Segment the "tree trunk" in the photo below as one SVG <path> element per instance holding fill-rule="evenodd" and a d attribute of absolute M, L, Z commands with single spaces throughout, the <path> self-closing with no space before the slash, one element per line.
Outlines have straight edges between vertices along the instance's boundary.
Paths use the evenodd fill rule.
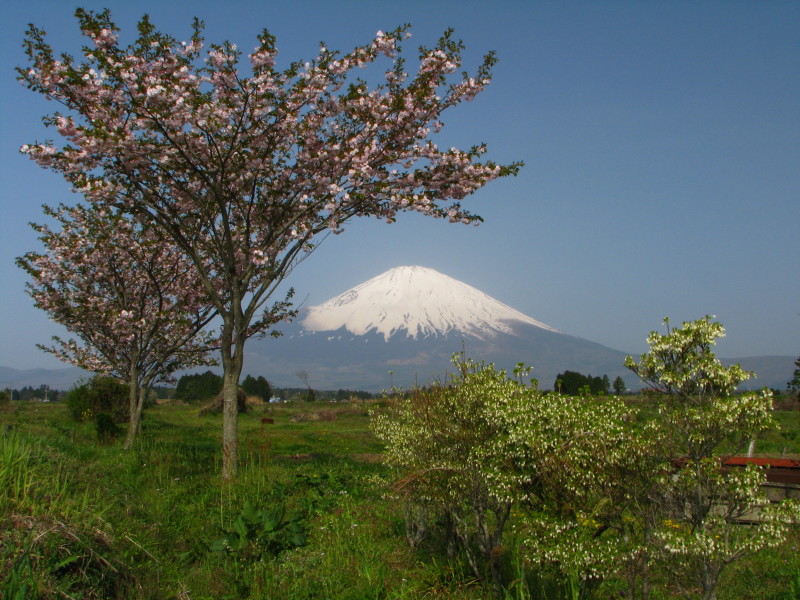
<path fill-rule="evenodd" d="M 497 599 L 502 598 L 503 592 L 501 562 L 503 533 L 505 525 L 511 511 L 512 503 L 506 503 L 495 506 L 492 510 L 495 515 L 495 519 L 494 528 L 489 538 L 488 550 L 487 554 L 494 595 Z"/>
<path fill-rule="evenodd" d="M 649 576 L 650 557 L 651 537 L 651 530 L 649 525 L 645 525 L 643 540 L 644 540 L 644 552 L 641 576 L 642 580 L 641 595 L 641 600 L 648 600 L 649 598 L 650 587 Z"/>
<path fill-rule="evenodd" d="M 222 480 L 229 481 L 234 479 L 238 470 L 238 410 L 237 395 L 242 367 L 243 355 L 238 348 L 234 355 L 223 353 L 223 436 L 222 459 Z"/>
<path fill-rule="evenodd" d="M 141 435 L 142 427 L 141 425 L 143 409 L 149 395 L 153 381 L 152 375 L 146 377 L 141 381 L 138 380 L 138 371 L 134 370 L 131 374 L 130 394 L 131 404 L 130 411 L 129 426 L 123 448 L 127 450 L 131 448 L 136 440 L 137 436 Z"/>
<path fill-rule="evenodd" d="M 132 366 L 128 374 L 129 396 L 129 426 L 123 448 L 127 450 L 131 448 L 138 432 L 141 414 L 141 407 L 137 406 L 139 402 L 138 372 L 136 367 Z"/>
<path fill-rule="evenodd" d="M 141 434 L 141 419 L 143 408 L 149 392 L 149 387 L 143 387 L 138 390 L 136 408 L 135 406 L 134 412 L 131 416 L 129 427 L 125 442 L 123 447 L 127 450 L 131 448 L 137 436 Z"/>
<path fill-rule="evenodd" d="M 716 600 L 716 589 L 719 578 L 723 568 L 718 564 L 703 564 L 703 580 L 702 584 L 703 588 L 703 600 Z"/>

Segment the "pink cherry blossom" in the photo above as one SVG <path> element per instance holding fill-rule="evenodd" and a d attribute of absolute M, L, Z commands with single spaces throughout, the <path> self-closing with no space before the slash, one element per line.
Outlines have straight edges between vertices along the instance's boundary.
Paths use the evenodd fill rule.
<path fill-rule="evenodd" d="M 22 83 L 64 106 L 72 119 L 59 126 L 71 143 L 61 148 L 31 143 L 23 151 L 44 167 L 59 172 L 91 204 L 116 207 L 163 233 L 192 264 L 205 295 L 222 320 L 220 343 L 225 385 L 223 477 L 232 477 L 237 469 L 236 396 L 246 337 L 267 331 L 288 308 L 288 299 L 266 307 L 277 286 L 316 246 L 317 235 L 338 230 L 352 217 L 371 217 L 393 222 L 401 211 L 412 211 L 461 223 L 478 223 L 480 218 L 462 207 L 461 201 L 493 179 L 516 174 L 522 163 L 503 166 L 483 159 L 486 147 L 441 150 L 428 136 L 442 127 L 441 113 L 480 93 L 489 82 L 495 57 L 488 53 L 473 76 L 454 76 L 461 67 L 461 45 L 448 30 L 433 49 L 420 48 L 417 72 L 408 72 L 398 53 L 409 27 L 377 33 L 373 40 L 344 54 L 321 47 L 316 59 L 277 69 L 275 38 L 265 30 L 249 59 L 250 74 L 239 67 L 241 53 L 232 43 L 212 44 L 202 58 L 201 22 L 195 21 L 192 39 L 184 44 L 158 33 L 146 17 L 139 23 L 140 38 L 128 47 L 119 46 L 109 12 L 76 11 L 81 28 L 95 43 L 80 62 L 65 55 L 58 61 L 41 31 L 31 26 L 24 42 L 30 64 L 17 70 Z M 350 73 L 381 59 L 390 62 L 386 77 L 373 88 Z"/>
<path fill-rule="evenodd" d="M 68 207 L 62 205 L 56 208 L 45 207 L 45 212 L 61 226 L 59 231 L 40 225 L 33 226 L 39 233 L 45 252 L 28 252 L 16 262 L 29 273 L 32 280 L 27 287 L 36 305 L 78 338 L 66 340 L 54 336 L 52 346 L 38 346 L 62 360 L 90 371 L 112 375 L 128 383 L 130 390 L 130 423 L 126 445 L 130 446 L 137 432 L 143 406 L 153 384 L 168 382 L 176 370 L 214 363 L 207 355 L 216 340 L 202 331 L 214 314 L 203 294 L 195 272 L 183 253 L 163 241 L 155 232 L 108 210 L 82 206 Z"/>

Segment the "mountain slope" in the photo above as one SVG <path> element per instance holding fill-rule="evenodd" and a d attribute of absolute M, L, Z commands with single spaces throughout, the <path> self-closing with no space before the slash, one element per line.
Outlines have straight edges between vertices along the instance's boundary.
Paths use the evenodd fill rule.
<path fill-rule="evenodd" d="M 58 369 L 45 369 L 41 368 L 22 370 L 0 366 L 0 389 L 20 389 L 24 387 L 32 387 L 37 388 L 45 384 L 52 389 L 67 390 L 81 380 L 90 378 L 92 374 L 76 367 L 70 367 Z"/>
<path fill-rule="evenodd" d="M 413 266 L 392 269 L 304 312 L 297 322 L 285 327 L 283 338 L 250 342 L 245 369 L 264 374 L 278 385 L 297 385 L 296 372 L 308 372 L 310 384 L 321 389 L 337 388 L 374 390 L 425 383 L 444 374 L 449 369 L 452 355 L 463 350 L 472 359 L 495 363 L 500 368 L 512 369 L 519 361 L 533 366 L 533 376 L 539 378 L 542 388 L 552 387 L 557 374 L 567 369 L 595 375 L 622 376 L 633 384 L 633 376 L 622 367 L 625 353 L 563 333 L 504 304 L 471 286 L 428 268 Z"/>
<path fill-rule="evenodd" d="M 486 339 L 501 333 L 513 333 L 512 323 L 523 323 L 551 331 L 555 330 L 501 303 L 475 288 L 429 268 L 415 266 L 394 268 L 347 291 L 318 306 L 311 307 L 302 323 L 307 331 L 334 331 L 341 328 L 359 336 L 375 330 L 387 339 L 403 331 L 410 338 L 447 335 L 455 332 L 471 337 Z"/>
<path fill-rule="evenodd" d="M 281 327 L 284 337 L 255 339 L 247 342 L 244 373 L 264 376 L 277 386 L 295 387 L 302 383 L 296 373 L 306 371 L 310 385 L 318 389 L 356 389 L 372 391 L 423 384 L 443 376 L 451 367 L 450 359 L 455 352 L 465 352 L 468 357 L 510 370 L 521 361 L 533 367 L 532 376 L 538 378 L 542 389 L 552 389 L 557 374 L 570 370 L 593 376 L 622 377 L 630 389 L 638 389 L 640 384 L 636 377 L 623 367 L 624 353 L 590 341 L 562 333 L 500 302 L 469 285 L 425 267 L 398 267 L 365 282 L 319 305 L 305 310 L 297 321 Z M 759 378 L 747 382 L 743 387 L 749 389 L 764 387 L 783 389 L 794 371 L 794 355 L 723 359 L 724 364 L 739 362 L 743 368 L 756 372 Z M 78 369 L 20 371 L 0 367 L 0 388 L 46 385 L 67 390 L 76 380 L 90 375 Z"/>

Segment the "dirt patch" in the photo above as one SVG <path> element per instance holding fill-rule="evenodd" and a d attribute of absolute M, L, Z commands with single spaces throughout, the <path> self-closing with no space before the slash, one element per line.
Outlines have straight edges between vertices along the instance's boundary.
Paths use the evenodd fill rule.
<path fill-rule="evenodd" d="M 319 411 L 300 412 L 293 414 L 290 418 L 290 422 L 312 422 L 323 421 L 330 422 L 338 419 L 337 413 L 332 410 L 321 410 Z"/>
<path fill-rule="evenodd" d="M 358 453 L 350 455 L 352 459 L 360 462 L 373 463 L 381 463 L 384 457 L 383 454 L 375 453 Z"/>

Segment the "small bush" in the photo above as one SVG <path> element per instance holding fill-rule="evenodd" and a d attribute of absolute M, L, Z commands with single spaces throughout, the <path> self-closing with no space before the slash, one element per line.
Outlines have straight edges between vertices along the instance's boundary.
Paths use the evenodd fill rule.
<path fill-rule="evenodd" d="M 88 420 L 93 417 L 93 412 L 90 407 L 89 383 L 85 383 L 74 387 L 67 393 L 65 400 L 68 410 L 73 420 L 80 422 Z"/>
<path fill-rule="evenodd" d="M 112 377 L 99 375 L 92 378 L 89 382 L 75 387 L 68 392 L 66 399 L 68 409 L 73 419 L 80 422 L 92 420 L 101 413 L 106 413 L 117 424 L 126 422 L 128 419 L 129 387 Z"/>

